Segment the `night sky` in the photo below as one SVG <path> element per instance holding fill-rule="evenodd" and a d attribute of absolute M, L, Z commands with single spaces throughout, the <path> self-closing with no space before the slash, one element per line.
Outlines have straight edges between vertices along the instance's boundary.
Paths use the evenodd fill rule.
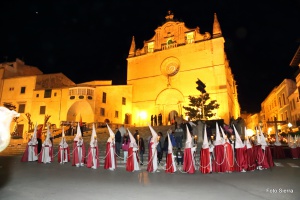
<path fill-rule="evenodd" d="M 76 0 L 28 1 L 3 0 L 0 4 L 0 22 L 1 26 L 0 37 L 0 62 L 13 61 L 17 58 L 22 59 L 27 65 L 36 66 L 45 73 L 63 73 L 76 83 L 95 80 L 113 80 L 113 84 L 126 84 L 127 58 L 132 38 L 134 35 L 137 48 L 142 48 L 144 40 L 148 40 L 154 36 L 154 30 L 163 24 L 168 10 L 174 12 L 174 18 L 185 23 L 188 28 L 199 27 L 201 33 L 208 32 L 212 33 L 213 17 L 216 12 L 225 40 L 225 50 L 238 86 L 239 102 L 243 111 L 252 112 L 259 112 L 261 102 L 266 98 L 273 88 L 281 83 L 284 78 L 293 78 L 297 68 L 289 65 L 300 43 L 300 0 L 262 0 L 258 1 L 208 0 L 203 1 L 141 0 L 90 0 L 80 1 Z"/>

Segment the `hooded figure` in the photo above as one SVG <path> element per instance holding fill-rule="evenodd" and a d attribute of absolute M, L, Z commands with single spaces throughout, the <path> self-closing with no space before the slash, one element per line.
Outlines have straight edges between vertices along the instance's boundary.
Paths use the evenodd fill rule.
<path fill-rule="evenodd" d="M 51 163 L 53 160 L 53 148 L 50 138 L 50 130 L 48 125 L 47 127 L 47 135 L 45 141 L 43 142 L 41 152 L 40 151 L 38 162 L 41 163 Z"/>
<path fill-rule="evenodd" d="M 109 137 L 106 144 L 106 152 L 104 165 L 104 169 L 108 169 L 112 171 L 116 169 L 116 163 L 115 146 L 115 139 L 114 141 L 115 135 L 111 128 L 110 128 L 107 123 L 107 126 L 109 133 L 110 136 Z"/>
<path fill-rule="evenodd" d="M 246 137 L 244 143 L 244 144 L 246 147 L 246 152 L 247 166 L 248 164 L 247 169 L 247 171 L 254 171 L 256 167 L 256 164 L 254 154 L 254 148 L 250 142 L 249 137 L 251 136 L 249 135 L 248 135 L 246 130 L 245 129 Z"/>
<path fill-rule="evenodd" d="M 204 126 L 204 135 L 202 147 L 200 151 L 200 165 L 199 169 L 203 174 L 207 174 L 212 172 L 212 158 L 210 154 L 210 150 L 207 136 L 206 123 Z"/>
<path fill-rule="evenodd" d="M 227 135 L 225 135 L 224 131 L 220 126 L 220 129 L 222 133 L 224 144 L 223 143 L 224 147 L 224 154 L 225 172 L 230 173 L 234 171 L 234 152 L 232 146 L 227 137 Z"/>
<path fill-rule="evenodd" d="M 138 146 L 134 137 L 128 129 L 129 139 L 130 137 L 130 142 L 128 152 L 128 156 L 126 164 L 126 171 L 132 172 L 140 170 L 139 165 L 139 161 L 137 152 L 138 150 Z"/>
<path fill-rule="evenodd" d="M 268 145 L 263 133 L 260 127 L 260 131 L 261 143 L 262 147 L 261 147 L 264 153 L 265 157 L 265 158 L 262 163 L 262 168 L 267 169 L 274 166 L 274 164 L 271 151 L 269 146 Z"/>
<path fill-rule="evenodd" d="M 260 130 L 259 132 L 256 128 L 256 137 L 254 149 L 254 157 L 256 161 L 257 169 L 262 170 L 263 170 L 262 165 L 263 161 L 264 163 L 265 155 L 262 149 L 261 141 Z"/>
<path fill-rule="evenodd" d="M 67 143 L 65 138 L 64 127 L 62 127 L 62 136 L 61 140 L 59 144 L 58 161 L 61 164 L 65 163 L 70 161 L 70 152 L 69 147 Z"/>
<path fill-rule="evenodd" d="M 168 148 L 166 160 L 166 167 L 165 172 L 169 173 L 173 173 L 177 170 L 176 169 L 175 161 L 173 153 L 173 148 L 170 137 L 170 134 L 172 134 L 172 132 L 170 129 L 167 134 L 168 140 Z"/>
<path fill-rule="evenodd" d="M 38 160 L 38 143 L 36 135 L 37 131 L 37 125 L 35 125 L 34 131 L 31 139 L 29 139 L 29 140 L 23 155 L 21 159 L 21 162 L 36 161 Z"/>
<path fill-rule="evenodd" d="M 88 150 L 87 163 L 87 167 L 90 168 L 96 169 L 100 166 L 99 161 L 99 151 L 97 137 L 95 126 L 95 124 L 93 124 L 92 132 L 90 141 L 90 145 Z"/>
<path fill-rule="evenodd" d="M 187 172 L 185 173 L 191 173 L 189 174 L 195 173 L 195 165 L 194 154 L 196 150 L 196 147 L 193 147 L 193 142 L 188 126 L 186 126 L 186 140 L 184 152 L 184 156 L 183 171 Z"/>
<path fill-rule="evenodd" d="M 81 167 L 79 166 L 84 166 L 85 160 L 85 155 L 86 155 L 84 142 L 82 136 L 81 130 L 78 122 L 77 125 L 77 133 L 74 139 L 73 146 L 73 155 L 72 166 Z"/>
<path fill-rule="evenodd" d="M 157 147 L 156 149 L 158 142 L 158 135 L 153 128 L 149 125 L 149 126 L 152 136 L 149 143 L 148 150 L 148 160 L 147 171 L 153 173 L 157 171 L 157 165 L 158 167 L 157 160 Z"/>
<path fill-rule="evenodd" d="M 288 135 L 288 145 L 290 149 L 291 155 L 293 159 L 298 159 L 299 157 L 300 152 L 298 151 L 297 144 L 297 138 L 296 134 L 294 139 L 291 135 Z"/>
<path fill-rule="evenodd" d="M 224 172 L 226 171 L 224 149 L 223 140 L 220 135 L 219 127 L 217 121 L 216 124 L 216 140 L 214 142 L 214 154 L 215 158 L 213 164 L 213 171 L 216 172 Z"/>
<path fill-rule="evenodd" d="M 235 147 L 236 153 L 235 157 L 236 161 L 235 171 L 240 172 L 246 172 L 246 170 L 248 166 L 246 158 L 246 147 L 242 141 L 239 134 L 236 129 L 234 125 L 233 125 L 235 136 Z"/>

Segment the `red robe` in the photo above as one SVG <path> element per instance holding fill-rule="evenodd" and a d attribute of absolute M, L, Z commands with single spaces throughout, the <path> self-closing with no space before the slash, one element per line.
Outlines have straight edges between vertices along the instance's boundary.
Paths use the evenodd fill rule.
<path fill-rule="evenodd" d="M 192 152 L 192 148 L 185 148 L 184 151 L 184 155 L 183 170 L 184 171 L 191 174 L 195 173 L 195 169 L 194 160 Z"/>
<path fill-rule="evenodd" d="M 72 166 L 76 166 L 76 164 L 80 163 L 84 164 L 85 162 L 85 154 L 86 156 L 84 141 L 82 144 L 81 160 L 79 160 L 79 158 L 78 154 L 79 154 L 77 146 L 77 141 L 74 141 L 73 144 L 73 155 Z"/>
<path fill-rule="evenodd" d="M 299 157 L 299 147 L 295 147 L 297 148 L 290 148 L 291 155 L 293 159 L 298 159 Z"/>
<path fill-rule="evenodd" d="M 236 160 L 235 167 L 235 171 L 240 172 L 247 169 L 248 167 L 247 159 L 246 154 L 246 146 L 242 147 L 244 148 L 237 148 L 236 150 L 236 154 L 235 158 Z"/>
<path fill-rule="evenodd" d="M 126 171 L 132 172 L 136 170 L 137 170 L 139 169 L 135 169 L 135 158 L 138 164 L 139 162 L 138 156 L 136 151 L 133 151 L 133 147 L 129 147 L 128 152 L 128 156 L 126 164 Z"/>
<path fill-rule="evenodd" d="M 28 162 L 28 153 L 29 149 L 28 151 L 29 146 L 28 143 L 32 140 L 30 139 L 29 139 L 25 150 L 21 159 L 21 162 Z M 38 145 L 37 144 L 32 146 L 35 146 L 33 147 L 34 149 L 35 155 L 38 155 Z"/>
<path fill-rule="evenodd" d="M 94 148 L 96 151 L 95 156 L 94 154 L 96 161 L 96 167 L 97 169 L 100 165 L 99 160 L 99 153 L 98 146 L 94 147 L 92 147 L 90 146 L 88 150 L 88 154 L 87 163 L 86 163 L 88 168 L 90 168 L 94 166 L 94 162 L 93 164 L 94 161 L 92 151 Z"/>
<path fill-rule="evenodd" d="M 225 142 L 224 146 L 225 156 L 225 161 L 224 159 L 225 165 L 225 171 L 228 172 L 233 172 L 234 170 L 234 159 L 233 150 L 231 144 L 229 142 Z"/>
<path fill-rule="evenodd" d="M 152 142 L 150 142 L 149 146 L 148 150 L 149 148 L 148 157 L 148 161 L 147 170 L 148 172 L 152 172 L 154 171 L 153 160 L 155 160 L 155 157 L 153 157 L 152 148 L 152 146 L 155 144 Z"/>
<path fill-rule="evenodd" d="M 61 161 L 62 163 L 61 153 L 62 151 L 67 152 L 68 161 L 70 161 L 70 152 L 69 147 L 63 148 L 60 146 L 59 145 L 58 159 L 59 164 Z M 65 156 L 65 152 L 63 155 Z M 63 158 L 64 160 L 66 159 L 64 158 Z"/>
<path fill-rule="evenodd" d="M 213 162 L 213 171 L 216 172 L 225 172 L 226 170 L 225 160 L 224 153 L 224 145 L 220 144 L 221 145 L 215 145 L 214 150 L 214 154 L 215 158 Z"/>
<path fill-rule="evenodd" d="M 173 154 L 174 153 L 168 153 L 166 159 L 166 167 L 165 172 L 168 173 L 174 173 L 176 168 L 175 168 L 174 164 L 175 165 Z"/>
<path fill-rule="evenodd" d="M 269 167 L 274 167 L 274 164 L 272 156 L 271 150 L 269 146 L 266 146 L 265 149 L 265 153 Z"/>
<path fill-rule="evenodd" d="M 257 166 L 261 166 L 263 168 L 269 168 L 269 165 L 267 159 L 265 155 L 265 151 L 263 151 L 261 145 L 255 145 L 255 149 L 254 147 L 255 151 L 254 151 L 255 153 L 254 154 L 256 158 L 256 160 Z"/>
<path fill-rule="evenodd" d="M 247 148 L 246 153 L 247 165 L 248 163 L 247 171 L 252 171 L 256 169 L 256 163 L 254 155 L 254 147 L 250 148 Z"/>
<path fill-rule="evenodd" d="M 111 148 L 111 142 L 107 142 L 106 147 L 106 154 L 105 158 L 104 169 L 108 169 L 113 167 L 113 163 L 112 163 L 113 161 L 115 165 L 115 169 L 117 167 L 116 162 L 116 157 L 114 149 L 115 150 L 114 144 Z M 111 159 L 112 155 L 113 153 L 113 157 L 114 161 Z"/>
<path fill-rule="evenodd" d="M 210 173 L 212 171 L 210 161 L 211 163 L 211 160 L 209 148 L 204 148 L 206 149 L 201 148 L 200 153 L 200 164 L 199 171 L 200 169 L 201 173 L 206 174 Z"/>

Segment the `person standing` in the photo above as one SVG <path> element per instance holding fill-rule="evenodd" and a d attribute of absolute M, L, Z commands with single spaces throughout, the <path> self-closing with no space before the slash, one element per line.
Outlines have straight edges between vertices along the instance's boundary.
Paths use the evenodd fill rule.
<path fill-rule="evenodd" d="M 133 136 L 135 140 L 135 141 L 139 141 L 138 140 L 139 131 L 137 130 L 135 130 L 134 136 Z"/>
<path fill-rule="evenodd" d="M 156 147 L 158 142 L 158 136 L 154 129 L 149 125 L 149 126 L 152 136 L 149 143 L 148 150 L 149 151 L 148 156 L 148 160 L 147 171 L 153 173 L 158 172 L 157 169 L 158 165 L 157 164 L 157 151 Z"/>
<path fill-rule="evenodd" d="M 195 173 L 195 167 L 194 152 L 196 151 L 196 147 L 193 147 L 193 143 L 190 131 L 189 130 L 187 125 L 186 128 L 186 133 L 187 133 L 185 146 L 184 153 L 183 171 L 191 174 Z"/>
<path fill-rule="evenodd" d="M 224 152 L 224 148 L 223 141 L 220 135 L 220 129 L 217 122 L 216 123 L 216 138 L 214 142 L 214 152 L 215 158 L 213 164 L 213 171 L 215 172 L 222 173 L 226 171 L 225 168 L 225 164 L 224 159 L 225 161 Z"/>
<path fill-rule="evenodd" d="M 154 126 L 157 126 L 157 115 L 155 115 L 154 118 Z"/>
<path fill-rule="evenodd" d="M 111 129 L 107 123 L 107 127 L 109 131 L 109 135 L 110 135 L 107 141 L 106 146 L 106 151 L 104 165 L 104 169 L 108 169 L 112 171 L 114 171 L 116 168 L 116 164 L 115 147 L 115 135 L 113 131 Z"/>
<path fill-rule="evenodd" d="M 62 135 L 61 142 L 59 144 L 58 161 L 61 164 L 66 163 L 70 161 L 70 152 L 69 147 L 67 143 L 65 138 L 64 127 L 62 129 Z"/>
<path fill-rule="evenodd" d="M 39 125 L 41 126 L 38 128 L 37 134 L 38 148 L 38 155 L 41 151 L 42 147 L 42 135 L 43 125 Z"/>
<path fill-rule="evenodd" d="M 182 148 L 182 141 L 184 132 L 182 128 L 181 128 L 179 124 L 177 124 L 177 126 L 174 132 L 175 139 L 176 143 L 176 147 L 178 148 Z"/>
<path fill-rule="evenodd" d="M 125 125 L 121 125 L 121 128 L 120 126 L 119 130 L 121 134 L 121 144 L 123 144 L 124 135 L 126 135 L 126 130 L 124 126 Z"/>
<path fill-rule="evenodd" d="M 135 139 L 132 135 L 130 131 L 128 130 L 129 135 L 130 139 L 130 143 L 128 151 L 128 159 L 126 165 L 126 171 L 132 172 L 140 170 L 139 167 L 139 161 L 137 152 L 138 150 L 138 146 Z"/>
<path fill-rule="evenodd" d="M 163 141 L 163 137 L 162 132 L 158 132 L 158 142 L 156 147 L 157 151 L 157 155 L 158 163 L 160 164 L 161 161 L 163 156 L 163 149 L 161 140 L 162 141 Z"/>
<path fill-rule="evenodd" d="M 77 128 L 77 132 L 76 135 L 74 139 L 73 146 L 73 155 L 72 166 L 81 167 L 79 166 L 84 166 L 85 160 L 85 155 L 86 155 L 84 142 L 82 138 L 82 135 L 80 127 L 78 122 Z"/>
<path fill-rule="evenodd" d="M 138 141 L 139 149 L 140 161 L 140 165 L 143 165 L 143 161 L 144 161 L 143 157 L 144 151 L 145 153 L 145 148 L 144 141 L 142 137 L 139 137 L 139 143 Z"/>
<path fill-rule="evenodd" d="M 122 143 L 122 138 L 121 133 L 117 127 L 115 135 L 115 149 L 117 156 L 121 157 L 120 156 L 120 152 L 122 144 L 121 141 Z"/>
<path fill-rule="evenodd" d="M 37 130 L 37 124 L 34 129 L 33 135 L 32 136 L 29 140 L 24 153 L 21 159 L 21 162 L 36 161 L 38 160 L 38 147 L 37 134 L 36 136 Z"/>
<path fill-rule="evenodd" d="M 204 126 L 204 135 L 202 147 L 200 151 L 200 165 L 199 169 L 203 174 L 207 174 L 212 172 L 212 161 L 211 157 L 209 144 L 207 136 L 206 123 Z"/>
<path fill-rule="evenodd" d="M 47 135 L 45 140 L 43 144 L 42 145 L 42 149 L 39 155 L 38 162 L 41 163 L 51 163 L 53 160 L 53 148 L 50 138 L 50 134 L 49 125 L 47 128 Z"/>
<path fill-rule="evenodd" d="M 161 112 L 158 116 L 158 125 L 161 126 L 162 124 L 162 116 Z"/>
<path fill-rule="evenodd" d="M 170 134 L 167 134 L 168 140 L 169 142 L 167 156 L 166 161 L 166 165 L 165 172 L 168 173 L 174 173 L 176 171 L 176 167 L 174 159 L 173 151 L 173 147 L 170 139 Z"/>
<path fill-rule="evenodd" d="M 124 136 L 122 147 L 123 152 L 124 154 L 123 159 L 124 157 L 124 161 L 122 162 L 126 163 L 128 155 L 128 151 L 130 143 L 129 138 L 128 140 L 128 136 Z"/>
<path fill-rule="evenodd" d="M 235 136 L 235 151 L 236 153 L 235 158 L 236 162 L 235 171 L 238 172 L 246 172 L 246 170 L 248 166 L 247 161 L 245 156 L 246 154 L 246 150 L 247 150 L 244 144 L 241 139 L 239 134 L 236 129 L 234 125 L 233 125 Z"/>
<path fill-rule="evenodd" d="M 151 126 L 153 126 L 154 117 L 155 116 L 151 115 Z"/>
<path fill-rule="evenodd" d="M 234 152 L 232 146 L 232 145 L 225 134 L 221 126 L 220 129 L 222 133 L 224 149 L 224 155 L 225 155 L 224 159 L 225 167 L 225 172 L 230 173 L 232 173 L 234 170 Z"/>
<path fill-rule="evenodd" d="M 91 135 L 90 146 L 88 151 L 87 166 L 89 168 L 97 169 L 100 166 L 99 161 L 99 151 L 97 137 L 95 126 L 95 124 L 93 124 L 92 134 Z"/>

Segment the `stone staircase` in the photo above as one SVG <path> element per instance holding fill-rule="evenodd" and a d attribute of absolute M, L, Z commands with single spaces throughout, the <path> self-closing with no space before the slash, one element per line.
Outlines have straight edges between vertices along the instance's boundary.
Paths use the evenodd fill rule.
<path fill-rule="evenodd" d="M 9 145 L 4 151 L 0 152 L 0 156 L 19 156 L 23 155 L 24 152 L 27 145 L 27 141 L 26 143 L 23 139 L 11 139 L 11 141 Z M 107 140 L 109 136 L 109 133 L 107 128 L 98 128 L 96 129 L 99 146 L 99 151 L 100 156 L 105 154 L 105 149 Z M 144 139 L 145 145 L 146 146 L 147 144 L 147 138 L 152 135 L 148 126 L 143 126 L 145 127 L 128 127 L 129 130 L 133 135 L 136 129 L 137 130 L 139 131 L 139 135 Z M 166 136 L 166 132 L 170 129 L 174 129 L 174 126 L 154 126 L 153 129 L 157 132 L 162 132 L 164 137 Z M 86 149 L 87 150 L 89 146 L 90 138 L 91 134 L 91 130 L 86 130 L 88 131 L 84 131 L 83 138 L 85 143 Z M 58 146 L 61 140 L 61 135 L 57 134 L 53 141 L 54 145 L 54 155 L 57 154 L 58 150 Z M 72 150 L 73 140 L 75 136 L 68 136 L 67 134 L 66 139 L 67 143 L 69 144 L 70 150 Z M 144 160 L 146 160 L 147 152 L 147 147 L 146 147 L 146 151 L 144 156 Z M 112 129 L 115 133 L 115 130 L 116 126 L 111 126 Z M 61 130 L 57 130 L 57 133 L 61 133 Z"/>

